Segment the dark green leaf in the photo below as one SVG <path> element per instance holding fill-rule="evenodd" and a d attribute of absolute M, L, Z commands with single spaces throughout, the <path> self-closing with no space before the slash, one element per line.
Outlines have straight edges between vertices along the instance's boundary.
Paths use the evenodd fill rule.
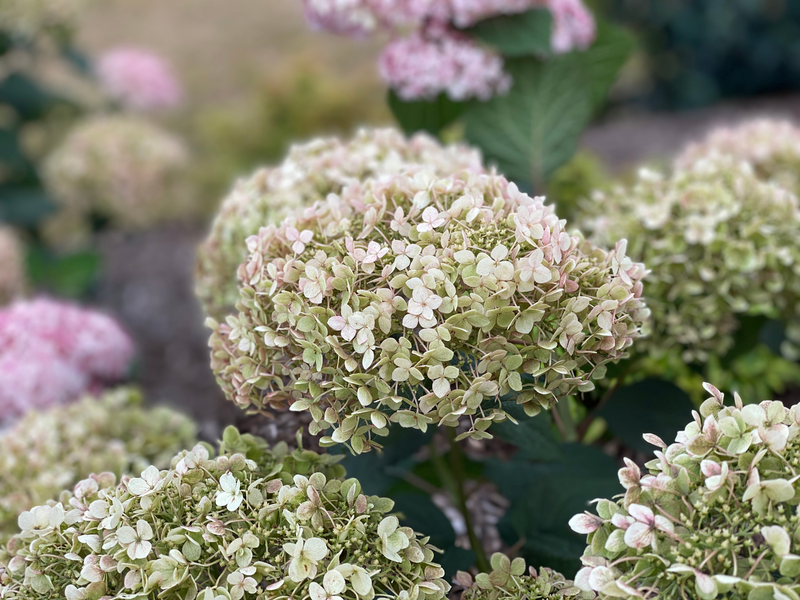
<path fill-rule="evenodd" d="M 33 247 L 29 250 L 27 263 L 29 276 L 35 287 L 47 290 L 59 296 L 71 298 L 80 298 L 86 295 L 96 281 L 101 265 L 101 258 L 99 254 L 90 251 L 61 256 L 53 254 L 43 247 Z"/>
<path fill-rule="evenodd" d="M 437 136 L 445 128 L 453 123 L 462 114 L 465 104 L 452 101 L 444 94 L 440 94 L 436 99 L 428 101 L 405 101 L 399 98 L 394 91 L 389 90 L 388 103 L 392 112 L 405 133 L 410 135 L 418 131 L 425 131 Z"/>
<path fill-rule="evenodd" d="M 721 365 L 725 368 L 729 368 L 735 360 L 751 351 L 760 341 L 761 332 L 767 322 L 767 318 L 763 316 L 753 315 L 744 315 L 739 318 L 739 326 L 734 335 L 734 343 L 732 348 L 725 356 L 721 358 Z"/>
<path fill-rule="evenodd" d="M 458 570 L 465 570 L 474 564 L 475 556 L 471 550 L 464 550 L 455 546 L 456 536 L 449 519 L 432 501 L 430 497 L 421 493 L 399 493 L 391 495 L 395 503 L 395 510 L 403 515 L 402 524 L 430 536 L 430 544 L 444 551 L 443 555 L 437 556 L 437 560 L 446 571 L 446 578 L 450 579 Z"/>
<path fill-rule="evenodd" d="M 24 155 L 19 147 L 17 131 L 12 129 L 0 128 L 0 163 L 3 169 L 11 172 L 13 177 L 13 173 L 21 170 L 25 171 L 29 171 L 31 167 L 29 162 Z"/>
<path fill-rule="evenodd" d="M 506 402 L 502 407 L 520 423 L 516 425 L 508 421 L 493 425 L 490 432 L 500 438 L 516 446 L 520 451 L 517 458 L 522 458 L 540 461 L 557 461 L 563 458 L 562 446 L 551 430 L 551 421 L 549 413 L 544 412 L 532 418 L 525 415 L 521 407 L 512 402 Z"/>
<path fill-rule="evenodd" d="M 494 47 L 507 57 L 515 57 L 535 55 L 541 57 L 551 55 L 552 16 L 549 10 L 539 8 L 517 15 L 495 17 L 479 22 L 465 32 Z"/>
<path fill-rule="evenodd" d="M 20 73 L 12 73 L 0 82 L 0 104 L 6 104 L 12 107 L 24 120 L 39 119 L 44 113 L 56 103 L 64 101 L 62 99 L 45 91 L 34 81 L 29 77 Z"/>
<path fill-rule="evenodd" d="M 633 47 L 632 39 L 622 30 L 610 25 L 601 25 L 596 43 L 586 51 L 554 56 L 543 61 L 530 57 L 512 59 L 506 62 L 506 69 L 515 81 L 510 92 L 484 103 L 472 102 L 463 115 L 467 139 L 481 149 L 488 161 L 496 163 L 500 171 L 513 180 L 530 183 L 536 191 L 541 191 L 554 171 L 569 160 L 575 152 L 580 135 L 593 115 L 602 104 Z"/>
<path fill-rule="evenodd" d="M 491 461 L 486 472 L 512 504 L 499 526 L 503 539 L 510 545 L 522 543 L 521 554 L 532 564 L 554 568 L 573 575 L 579 566 L 579 558 L 585 548 L 585 538 L 569 530 L 568 521 L 573 515 L 588 509 L 590 500 L 599 497 L 611 497 L 619 492 L 616 462 L 597 448 L 575 444 L 565 444 L 563 448 L 563 460 L 550 463 L 540 463 L 517 459 L 507 462 Z"/>
<path fill-rule="evenodd" d="M 351 477 L 357 478 L 361 481 L 366 493 L 372 495 L 383 495 L 402 478 L 403 473 L 413 469 L 416 464 L 414 460 L 414 455 L 418 449 L 428 443 L 433 434 L 433 428 L 425 433 L 412 429 L 393 427 L 389 436 L 380 440 L 384 448 L 380 451 L 374 451 L 356 456 L 350 455 L 345 458 L 342 463 Z"/>
<path fill-rule="evenodd" d="M 768 347 L 771 351 L 777 355 L 781 355 L 781 346 L 786 339 L 785 323 L 777 320 L 770 320 L 763 324 L 758 337 L 759 341 Z"/>
<path fill-rule="evenodd" d="M 39 186 L 5 185 L 0 185 L 0 221 L 27 227 L 37 226 L 41 219 L 54 211 L 56 207 Z"/>
<path fill-rule="evenodd" d="M 91 60 L 81 50 L 70 44 L 62 45 L 61 53 L 65 60 L 75 68 L 80 73 L 84 75 L 91 75 L 93 71 Z"/>
<path fill-rule="evenodd" d="M 543 62 L 534 58 L 518 58 L 506 62 L 506 69 L 515 81 L 510 92 L 484 103 L 472 103 L 464 115 L 467 139 L 482 150 L 487 161 L 496 163 L 500 171 L 511 179 L 532 183 L 535 190 L 542 189 L 551 174 L 574 155 L 578 140 L 592 113 L 592 96 L 587 85 L 585 63 L 579 53 L 570 53 Z"/>
<path fill-rule="evenodd" d="M 608 424 L 609 429 L 628 447 L 647 452 L 652 451 L 653 447 L 642 439 L 642 435 L 646 433 L 656 434 L 668 443 L 674 440 L 676 433 L 684 428 L 691 418 L 691 412 L 695 407 L 686 393 L 674 384 L 659 379 L 651 378 L 623 387 L 616 391 L 609 401 L 598 413 Z"/>

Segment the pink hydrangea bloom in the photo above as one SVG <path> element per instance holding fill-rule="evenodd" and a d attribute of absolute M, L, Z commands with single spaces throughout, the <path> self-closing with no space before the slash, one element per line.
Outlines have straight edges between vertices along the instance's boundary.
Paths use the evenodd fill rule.
<path fill-rule="evenodd" d="M 107 52 L 99 60 L 97 66 L 97 74 L 102 85 L 108 94 L 127 108 L 135 110 L 150 110 L 175 107 L 182 100 L 182 91 L 179 82 L 171 69 L 162 58 L 146 50 L 130 47 L 120 47 Z"/>
<path fill-rule="evenodd" d="M 86 375 L 61 357 L 56 350 L 49 346 L 40 344 L 25 344 L 13 352 L 3 352 L 0 357 L 0 423 L 6 424 L 33 409 L 41 409 L 64 404 L 79 397 L 90 386 Z"/>
<path fill-rule="evenodd" d="M 592 14 L 584 4 L 582 0 L 548 0 L 547 4 L 553 16 L 553 28 L 551 40 L 551 46 L 554 53 L 564 53 L 576 50 L 586 50 L 594 41 L 597 34 L 596 23 Z"/>
<path fill-rule="evenodd" d="M 108 383 L 120 380 L 125 376 L 134 353 L 132 340 L 116 321 L 106 315 L 66 303 L 47 299 L 17 302 L 0 311 L 0 406 L 3 411 L 0 421 L 19 415 L 32 408 L 42 408 L 75 400 L 83 391 L 96 391 Z"/>
<path fill-rule="evenodd" d="M 452 30 L 436 26 L 390 42 L 380 57 L 379 66 L 382 77 L 397 93 L 403 100 L 431 99 L 443 92 L 454 101 L 463 101 L 475 98 L 486 101 L 495 95 L 505 93 L 511 86 L 511 77 L 504 72 L 502 58 L 478 45 L 469 38 Z"/>
<path fill-rule="evenodd" d="M 381 29 L 392 29 L 404 26 L 418 26 L 435 11 L 435 7 L 442 4 L 441 0 L 303 0 L 307 19 L 313 28 L 343 35 L 362 37 Z"/>

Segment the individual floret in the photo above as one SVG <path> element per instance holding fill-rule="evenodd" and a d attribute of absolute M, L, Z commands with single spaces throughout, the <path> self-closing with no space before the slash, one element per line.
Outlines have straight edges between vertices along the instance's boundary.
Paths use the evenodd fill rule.
<path fill-rule="evenodd" d="M 363 494 L 358 480 L 346 478 L 335 457 L 299 450 L 289 454 L 284 446 L 271 449 L 261 439 L 240 435 L 232 428 L 226 431 L 220 454 L 215 458 L 203 444 L 176 456 L 169 470 L 147 467 L 139 477 L 123 477 L 117 486 L 108 475 L 88 478 L 55 502 L 22 513 L 19 518 L 20 533 L 8 543 L 12 553 L 0 589 L 1 597 L 19 599 L 121 597 L 148 599 L 252 600 L 267 598 L 292 598 L 369 600 L 373 598 L 443 600 L 450 588 L 426 538 L 403 526 L 392 513 L 392 500 Z"/>
<path fill-rule="evenodd" d="M 96 397 L 87 397 L 67 406 L 32 412 L 3 432 L 0 441 L 0 536 L 4 543 L 16 531 L 17 517 L 23 511 L 57 498 L 61 490 L 70 487 L 91 473 L 113 472 L 117 477 L 126 474 L 137 474 L 151 464 L 166 468 L 174 454 L 196 442 L 196 426 L 189 418 L 166 407 L 148 408 L 141 407 L 141 395 L 131 388 L 121 388 Z M 58 385 L 58 381 L 48 376 L 49 385 Z"/>
<path fill-rule="evenodd" d="M 797 537 L 800 517 L 797 513 L 797 503 L 800 457 L 800 412 L 797 406 L 788 409 L 778 400 L 745 406 L 737 394 L 732 407 L 723 405 L 724 395 L 710 383 L 703 386 L 710 395 L 687 428 L 676 435 L 675 443 L 668 445 L 654 434 L 644 438 L 658 448 L 644 473 L 629 459 L 618 474 L 625 496 L 618 500 L 597 500 L 595 511 L 575 516 L 569 523 L 574 531 L 588 535 L 588 546 L 582 559 L 584 566 L 576 577 L 576 586 L 598 592 L 601 598 L 637 598 L 670 600 L 726 598 L 732 600 L 783 600 L 800 595 L 800 544 Z"/>
<path fill-rule="evenodd" d="M 523 558 L 517 558 L 512 561 L 505 554 L 495 553 L 491 558 L 492 573 L 480 573 L 474 579 L 469 573 L 459 572 L 456 576 L 455 581 L 465 588 L 460 600 L 562 600 L 566 599 L 589 600 L 595 598 L 594 592 L 581 590 L 559 573 L 547 568 L 541 568 L 538 573 L 532 566 L 527 569 Z"/>
<path fill-rule="evenodd" d="M 333 138 L 315 140 L 292 148 L 287 158 L 278 167 L 260 170 L 249 178 L 238 182 L 231 193 L 223 202 L 210 234 L 198 251 L 196 291 L 207 313 L 218 320 L 231 312 L 239 297 L 236 271 L 247 255 L 246 239 L 268 223 L 278 223 L 291 211 L 325 199 L 329 193 L 340 193 L 347 184 L 368 177 L 382 177 L 425 167 L 443 175 L 467 170 L 483 172 L 482 160 L 478 151 L 462 145 L 443 146 L 426 134 L 418 134 L 408 139 L 394 129 L 362 129 L 352 140 L 343 141 Z"/>
<path fill-rule="evenodd" d="M 647 314 L 641 298 L 644 267 L 626 257 L 624 241 L 608 253 L 565 231 L 565 224 L 541 198 L 530 198 L 501 176 L 468 173 L 444 178 L 423 172 L 354 184 L 276 225 L 269 225 L 247 241 L 251 256 L 240 266 L 241 296 L 238 315 L 221 324 L 211 319 L 212 366 L 227 397 L 242 408 L 308 410 L 314 419 L 310 433 L 326 432 L 322 444 L 348 442 L 357 453 L 370 448 L 372 435 L 386 435 L 388 420 L 423 430 L 430 424 L 456 426 L 462 417 L 471 423 L 463 436 L 486 437 L 490 423 L 506 419 L 500 399 L 511 392 L 530 415 L 554 404 L 560 397 L 593 389 L 592 379 L 603 377 L 607 362 L 620 358 L 639 333 L 639 326 Z"/>

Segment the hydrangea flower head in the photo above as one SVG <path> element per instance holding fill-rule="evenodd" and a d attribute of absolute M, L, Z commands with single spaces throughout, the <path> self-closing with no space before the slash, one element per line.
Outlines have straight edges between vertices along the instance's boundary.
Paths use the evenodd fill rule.
<path fill-rule="evenodd" d="M 313 418 L 312 435 L 325 431 L 324 444 L 348 442 L 357 453 L 370 448 L 372 436 L 385 435 L 388 420 L 423 430 L 436 423 L 455 427 L 462 417 L 471 423 L 466 435 L 481 438 L 492 422 L 507 418 L 499 400 L 512 391 L 531 415 L 576 391 L 593 389 L 592 379 L 603 376 L 606 362 L 619 358 L 633 341 L 647 312 L 641 300 L 644 267 L 627 259 L 623 242 L 608 254 L 564 230 L 565 225 L 541 199 L 528 197 L 501 176 L 465 172 L 443 178 L 425 171 L 358 182 L 275 225 L 266 226 L 248 240 L 250 256 L 238 269 L 242 286 L 238 314 L 219 324 L 212 319 L 212 366 L 228 398 L 242 408 L 308 410 Z M 292 240 L 296 231 L 309 233 L 301 253 Z"/>
<path fill-rule="evenodd" d="M 618 188 L 608 193 L 597 194 L 586 207 L 580 225 L 598 244 L 613 245 L 620 237 L 629 240 L 628 250 L 633 259 L 645 262 L 650 270 L 647 293 L 652 314 L 651 336 L 637 348 L 647 347 L 654 355 L 674 346 L 680 347 L 687 362 L 706 362 L 710 354 L 722 356 L 731 348 L 738 315 L 757 315 L 796 321 L 797 300 L 800 296 L 800 249 L 796 243 L 800 225 L 798 199 L 785 188 L 758 179 L 750 164 L 726 155 L 712 154 L 667 175 L 644 168 L 631 188 Z"/>
<path fill-rule="evenodd" d="M 11 227 L 0 226 L 0 307 L 23 295 L 26 286 L 23 263 L 23 251 L 18 237 Z"/>
<path fill-rule="evenodd" d="M 677 168 L 684 168 L 712 154 L 726 154 L 749 163 L 760 177 L 782 185 L 796 193 L 800 193 L 800 127 L 787 120 L 759 118 L 732 126 L 722 127 L 713 130 L 702 140 L 687 147 L 676 160 Z"/>
<path fill-rule="evenodd" d="M 559 573 L 547 568 L 537 570 L 532 567 L 527 568 L 524 559 L 518 558 L 512 560 L 502 553 L 495 553 L 491 558 L 492 571 L 488 573 L 480 573 L 474 579 L 469 573 L 459 572 L 454 580 L 466 589 L 461 596 L 462 600 L 591 600 L 597 596 L 592 592 L 581 590 Z"/>
<path fill-rule="evenodd" d="M 100 57 L 96 70 L 101 84 L 107 93 L 126 108 L 143 111 L 176 107 L 180 103 L 182 95 L 181 87 L 175 75 L 169 66 L 161 57 L 146 50 L 133 47 L 121 47 L 110 50 Z"/>
<path fill-rule="evenodd" d="M 20 531 L 9 543 L 10 555 L 0 589 L 2 596 L 31 599 L 61 597 L 70 600 L 102 596 L 161 597 L 238 600 L 279 597 L 366 600 L 376 597 L 443 600 L 450 588 L 426 538 L 402 525 L 392 513 L 392 500 L 363 494 L 358 480 L 346 478 L 337 458 L 300 449 L 290 453 L 284 444 L 269 448 L 263 440 L 228 429 L 217 457 L 204 444 L 178 454 L 166 470 L 149 467 L 137 478 L 124 477 L 115 485 L 112 477 L 94 477 L 77 483 L 72 494 L 65 492 L 55 501 L 22 513 L 19 518 Z M 226 493 L 225 503 L 211 500 Z"/>
<path fill-rule="evenodd" d="M 196 442 L 196 426 L 188 417 L 165 407 L 143 408 L 140 394 L 131 388 L 120 388 L 96 397 L 87 397 L 66 406 L 31 412 L 0 435 L 0 467 L 4 475 L 0 485 L 0 538 L 4 542 L 15 532 L 19 513 L 57 498 L 61 490 L 71 486 L 90 473 L 138 474 L 151 463 L 165 469 L 176 452 Z M 49 374 L 44 378 L 52 387 L 59 383 Z M 96 481 L 85 486 L 98 488 Z"/>
<path fill-rule="evenodd" d="M 188 151 L 180 140 L 140 117 L 132 116 L 101 116 L 87 119 L 76 125 L 61 144 L 46 160 L 44 169 L 47 188 L 64 211 L 87 220 L 94 215 L 109 219 L 113 225 L 123 228 L 145 227 L 174 216 L 184 208 L 182 186 L 188 161 Z"/>
<path fill-rule="evenodd" d="M 239 182 L 223 202 L 210 234 L 198 251 L 196 291 L 207 313 L 220 320 L 235 306 L 239 296 L 236 271 L 247 255 L 246 240 L 263 226 L 280 221 L 292 210 L 323 200 L 330 193 L 340 193 L 347 184 L 368 177 L 384 177 L 425 166 L 442 175 L 465 170 L 484 172 L 479 151 L 461 145 L 443 146 L 427 134 L 418 134 L 408 139 L 394 129 L 362 129 L 352 140 L 344 141 L 333 138 L 315 140 L 292 148 L 284 162 L 274 168 L 260 170 L 249 178 Z M 305 243 L 299 238 L 292 238 L 293 243 Z"/>
<path fill-rule="evenodd" d="M 75 305 L 47 299 L 36 299 L 29 301 L 20 301 L 0 310 L 0 403 L 3 407 L 3 420 L 13 419 L 33 408 L 44 408 L 75 400 L 81 393 L 122 379 L 126 375 L 134 354 L 134 346 L 128 334 L 111 318 L 101 313 L 81 308 Z"/>
<path fill-rule="evenodd" d="M 620 500 L 597 500 L 595 511 L 575 516 L 569 523 L 574 531 L 588 535 L 588 546 L 582 559 L 584 565 L 574 581 L 582 589 L 598 592 L 600 598 L 634 598 L 676 600 L 687 598 L 761 598 L 777 600 L 796 597 L 800 591 L 800 546 L 795 535 L 800 523 L 795 497 L 800 489 L 798 469 L 798 434 L 800 430 L 800 412 L 775 400 L 745 406 L 736 394 L 733 405 L 725 406 L 723 394 L 711 384 L 703 385 L 711 397 L 705 401 L 691 423 L 668 445 L 656 436 L 644 435 L 658 449 L 644 472 L 629 459 L 618 475 L 625 494 Z"/>
<path fill-rule="evenodd" d="M 478 44 L 468 37 L 454 30 L 439 26 L 429 26 L 422 30 L 416 31 L 408 37 L 395 39 L 386 46 L 379 60 L 380 73 L 386 83 L 404 100 L 434 99 L 440 94 L 446 94 L 452 101 L 461 102 L 472 99 L 487 100 L 494 96 L 508 91 L 512 83 L 511 77 L 504 72 L 502 57 Z"/>
<path fill-rule="evenodd" d="M 0 29 L 17 36 L 32 37 L 43 31 L 47 30 L 72 27 L 89 0 L 3 0 L 0 4 Z"/>

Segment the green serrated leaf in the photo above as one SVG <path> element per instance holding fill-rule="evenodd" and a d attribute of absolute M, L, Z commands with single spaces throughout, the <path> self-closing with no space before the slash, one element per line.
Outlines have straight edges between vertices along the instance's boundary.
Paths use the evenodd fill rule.
<path fill-rule="evenodd" d="M 556 169 L 567 162 L 574 154 L 581 134 L 593 115 L 602 104 L 633 47 L 632 39 L 622 29 L 602 24 L 595 44 L 586 51 L 554 56 L 543 61 L 533 57 L 514 58 L 507 61 L 506 69 L 513 78 L 514 84 L 509 92 L 484 103 L 472 102 L 462 117 L 466 127 L 466 139 L 481 149 L 488 162 L 494 162 L 508 178 L 541 191 Z"/>
<path fill-rule="evenodd" d="M 502 54 L 507 57 L 533 56 L 544 57 L 552 54 L 551 47 L 552 16 L 549 10 L 538 8 L 516 15 L 505 15 L 492 18 L 481 21 L 465 32 L 494 47 Z"/>
<path fill-rule="evenodd" d="M 592 113 L 592 96 L 586 82 L 585 63 L 576 52 L 544 61 L 533 58 L 520 58 L 509 60 L 505 68 L 513 78 L 514 85 L 507 95 L 498 96 L 485 103 L 473 103 L 463 116 L 466 126 L 466 139 L 481 149 L 488 162 L 496 163 L 500 171 L 511 179 L 531 183 L 535 189 L 541 189 L 554 171 L 570 159 L 576 149 L 578 140 Z"/>
<path fill-rule="evenodd" d="M 465 107 L 464 103 L 454 102 L 444 94 L 440 94 L 437 98 L 429 101 L 422 100 L 416 101 L 407 101 L 400 99 L 394 91 L 389 90 L 388 103 L 391 110 L 404 132 L 409 135 L 419 131 L 424 131 L 438 136 L 440 132 L 460 117 Z"/>
<path fill-rule="evenodd" d="M 618 389 L 608 402 L 598 413 L 607 423 L 610 430 L 627 446 L 645 452 L 653 451 L 653 447 L 642 439 L 642 434 L 649 433 L 657 435 L 668 443 L 674 439 L 676 433 L 684 428 L 694 406 L 688 395 L 674 384 L 660 379 L 650 378 Z"/>

